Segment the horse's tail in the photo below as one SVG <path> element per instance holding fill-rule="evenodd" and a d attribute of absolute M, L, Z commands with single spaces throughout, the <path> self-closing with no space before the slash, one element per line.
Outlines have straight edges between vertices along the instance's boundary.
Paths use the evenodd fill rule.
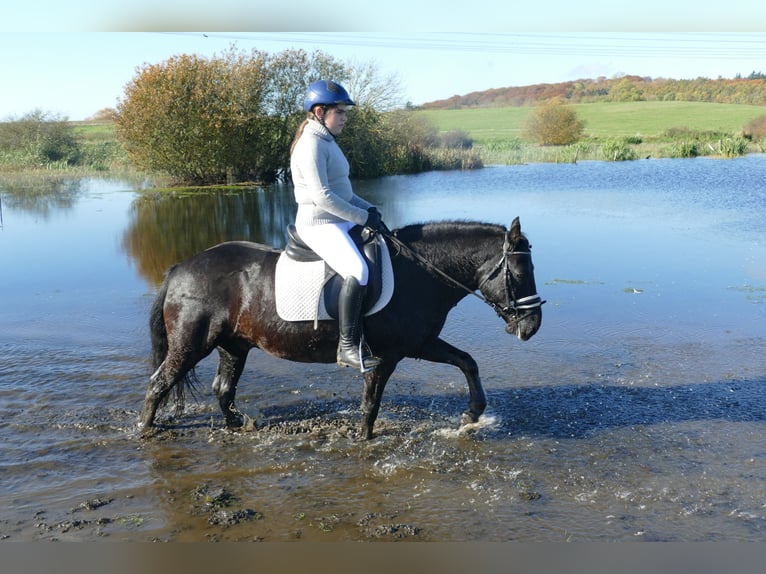
<path fill-rule="evenodd" d="M 161 365 L 167 355 L 168 349 L 168 340 L 164 317 L 163 308 L 169 285 L 169 273 L 158 292 L 151 309 L 149 321 L 152 351 L 152 367 L 154 371 Z"/>
<path fill-rule="evenodd" d="M 152 368 L 155 372 L 167 357 L 168 351 L 168 336 L 164 318 L 164 305 L 170 282 L 170 269 L 156 296 L 150 311 L 149 323 L 152 352 Z M 175 410 L 178 415 L 184 410 L 187 391 L 194 397 L 194 390 L 197 380 L 195 372 L 192 368 L 175 384 Z M 168 393 L 160 403 L 165 404 L 169 398 Z"/>

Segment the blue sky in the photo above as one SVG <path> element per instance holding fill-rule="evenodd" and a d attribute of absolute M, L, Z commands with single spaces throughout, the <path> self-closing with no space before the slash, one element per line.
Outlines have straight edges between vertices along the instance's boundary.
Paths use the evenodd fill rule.
<path fill-rule="evenodd" d="M 176 54 L 189 53 L 209 56 L 235 45 L 238 49 L 276 52 L 289 48 L 318 49 L 345 61 L 374 62 L 382 75 L 394 74 L 399 78 L 403 100 L 416 104 L 484 89 L 625 74 L 678 78 L 747 76 L 752 71 L 766 72 L 766 36 L 765 27 L 766 4 L 760 0 L 735 0 L 700 11 L 701 2 L 648 0 L 612 8 L 550 0 L 531 5 L 495 0 L 487 0 L 475 6 L 465 1 L 444 0 L 432 9 L 427 3 L 392 0 L 378 4 L 358 2 L 353 5 L 314 4 L 304 0 L 277 2 L 221 0 L 215 3 L 135 0 L 128 8 L 105 6 L 103 2 L 80 1 L 75 9 L 70 3 L 27 0 L 0 21 L 0 121 L 38 109 L 77 120 L 87 118 L 102 108 L 115 106 L 138 68 L 145 63 L 159 63 Z"/>

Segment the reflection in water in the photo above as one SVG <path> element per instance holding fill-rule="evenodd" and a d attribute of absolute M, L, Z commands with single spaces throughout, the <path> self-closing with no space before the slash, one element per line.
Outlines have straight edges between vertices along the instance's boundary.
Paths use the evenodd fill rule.
<path fill-rule="evenodd" d="M 125 175 L 118 178 L 89 178 L 52 172 L 48 175 L 8 174 L 0 174 L 0 217 L 2 208 L 30 213 L 46 220 L 55 213 L 72 210 L 80 199 L 95 191 L 102 193 L 112 188 L 119 189 L 141 190 L 151 186 L 152 181 L 136 176 Z"/>
<path fill-rule="evenodd" d="M 294 219 L 295 207 L 292 195 L 281 185 L 264 188 L 242 188 L 190 193 L 143 193 L 132 204 L 129 224 L 123 236 L 123 248 L 134 260 L 139 274 L 153 285 L 159 285 L 168 267 L 186 258 L 221 242 L 233 240 L 248 240 L 279 248 L 285 244 L 285 226 Z"/>
<path fill-rule="evenodd" d="M 12 179 L 3 178 L 0 182 L 0 192 L 2 192 L 2 200 L 6 208 L 32 213 L 41 216 L 45 219 L 53 212 L 63 209 L 71 209 L 83 191 L 85 179 L 77 178 L 58 178 L 29 180 L 20 178 Z"/>

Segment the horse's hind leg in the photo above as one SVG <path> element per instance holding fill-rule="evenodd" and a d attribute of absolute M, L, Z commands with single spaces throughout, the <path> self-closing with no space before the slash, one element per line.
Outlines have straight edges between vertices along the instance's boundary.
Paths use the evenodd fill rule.
<path fill-rule="evenodd" d="M 226 426 L 230 428 L 237 428 L 243 426 L 245 417 L 235 406 L 235 397 L 237 384 L 242 373 L 247 359 L 247 350 L 240 354 L 235 354 L 219 347 L 219 361 L 216 375 L 212 387 L 217 397 L 225 419 Z"/>
<path fill-rule="evenodd" d="M 192 382 L 189 374 L 197 363 L 208 354 L 205 349 L 193 351 L 195 349 L 199 349 L 199 345 L 193 347 L 191 343 L 181 352 L 171 348 L 158 368 L 150 378 L 146 393 L 140 422 L 140 426 L 145 429 L 154 426 L 155 417 L 159 407 L 167 397 L 169 392 L 178 385 L 178 393 L 179 401 L 183 396 L 184 386 Z"/>
<path fill-rule="evenodd" d="M 468 353 L 456 348 L 442 340 L 438 338 L 423 346 L 416 358 L 438 363 L 449 364 L 456 366 L 463 372 L 469 387 L 469 410 L 463 413 L 460 425 L 476 423 L 486 407 L 486 397 L 480 380 L 478 366 L 474 359 Z"/>
<path fill-rule="evenodd" d="M 171 362 L 166 358 L 155 372 L 150 378 L 146 393 L 140 421 L 140 428 L 147 429 L 153 427 L 157 411 L 160 405 L 166 398 L 171 389 L 183 379 L 193 365 L 185 366 L 178 368 L 171 367 Z"/>

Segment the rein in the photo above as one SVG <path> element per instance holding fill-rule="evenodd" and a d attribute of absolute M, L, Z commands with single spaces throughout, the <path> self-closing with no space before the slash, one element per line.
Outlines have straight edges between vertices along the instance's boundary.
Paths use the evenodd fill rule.
<path fill-rule="evenodd" d="M 533 310 L 542 306 L 546 301 L 542 300 L 538 294 L 516 299 L 512 284 L 509 280 L 508 257 L 514 255 L 531 255 L 531 251 L 512 251 L 506 234 L 504 238 L 503 251 L 500 259 L 478 286 L 478 290 L 500 270 L 504 271 L 505 278 L 506 304 L 503 306 L 485 297 L 482 293 L 472 289 L 450 276 L 427 260 L 396 237 L 389 229 L 385 228 L 382 232 L 383 236 L 396 245 L 400 252 L 403 250 L 410 254 L 413 258 L 427 269 L 440 277 L 448 283 L 463 290 L 467 293 L 476 297 L 489 306 L 502 318 L 520 320 Z M 519 315 L 522 310 L 524 314 Z"/>

